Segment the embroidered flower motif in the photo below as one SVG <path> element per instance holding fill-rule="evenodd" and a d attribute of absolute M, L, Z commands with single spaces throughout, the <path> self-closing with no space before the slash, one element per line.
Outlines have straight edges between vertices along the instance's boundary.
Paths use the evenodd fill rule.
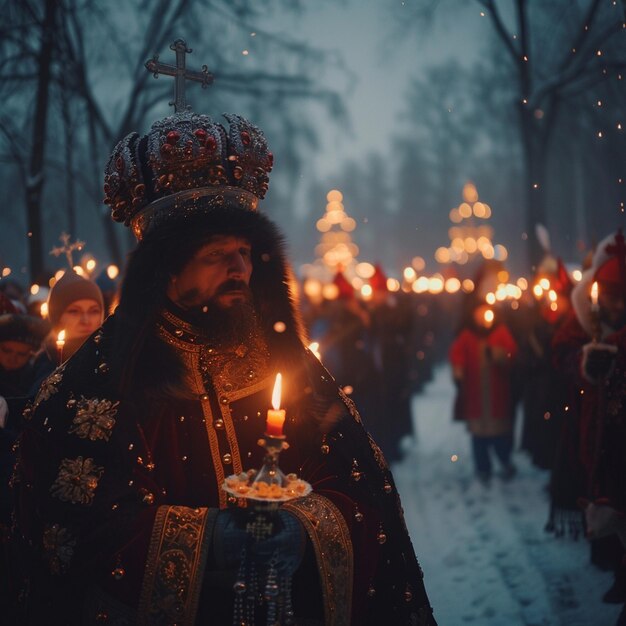
<path fill-rule="evenodd" d="M 58 385 L 62 382 L 65 365 L 62 365 L 56 369 L 53 373 L 44 380 L 41 385 L 36 397 L 32 408 L 36 409 L 42 401 L 46 401 L 53 395 L 58 392 Z"/>
<path fill-rule="evenodd" d="M 93 500 L 98 481 L 104 472 L 104 468 L 95 464 L 93 459 L 80 456 L 75 459 L 63 459 L 60 464 L 59 473 L 50 490 L 52 495 L 63 501 L 78 504 L 90 505 Z"/>
<path fill-rule="evenodd" d="M 44 555 L 48 563 L 50 571 L 53 575 L 58 575 L 67 571 L 76 545 L 76 540 L 67 529 L 56 524 L 45 527 L 43 535 L 43 543 Z"/>
<path fill-rule="evenodd" d="M 117 413 L 119 402 L 113 402 L 109 400 L 96 398 L 88 399 L 81 397 L 77 404 L 76 414 L 73 420 L 73 424 L 68 431 L 83 439 L 87 439 L 94 441 L 101 439 L 108 441 L 116 421 L 114 417 Z"/>

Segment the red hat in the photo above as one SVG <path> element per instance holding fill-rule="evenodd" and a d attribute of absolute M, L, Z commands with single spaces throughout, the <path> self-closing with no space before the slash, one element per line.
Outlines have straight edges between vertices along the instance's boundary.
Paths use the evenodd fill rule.
<path fill-rule="evenodd" d="M 374 268 L 374 273 L 370 279 L 369 278 L 369 283 L 373 290 L 373 291 L 386 292 L 388 291 L 387 286 L 387 277 L 384 272 L 380 264 L 378 262 Z"/>
<path fill-rule="evenodd" d="M 620 228 L 614 238 L 614 242 L 607 244 L 604 249 L 608 257 L 597 268 L 594 274 L 593 280 L 601 283 L 605 290 L 609 289 L 618 291 L 622 293 L 626 293 L 626 242 Z"/>
<path fill-rule="evenodd" d="M 553 289 L 560 294 L 564 296 L 569 297 L 574 286 L 569 274 L 561 258 L 557 258 L 557 262 L 556 277 L 552 278 L 550 282 Z"/>
<path fill-rule="evenodd" d="M 349 300 L 354 298 L 354 289 L 347 279 L 345 277 L 341 271 L 338 271 L 333 280 L 333 283 L 338 287 L 339 291 L 338 298 L 343 299 Z"/>

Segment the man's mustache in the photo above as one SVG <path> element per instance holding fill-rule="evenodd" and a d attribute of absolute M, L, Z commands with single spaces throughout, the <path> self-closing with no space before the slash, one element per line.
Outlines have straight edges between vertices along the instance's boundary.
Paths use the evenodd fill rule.
<path fill-rule="evenodd" d="M 226 294 L 233 291 L 240 291 L 245 293 L 249 296 L 251 296 L 251 291 L 248 285 L 243 281 L 235 279 L 228 279 L 217 288 L 214 295 L 217 296 L 221 295 Z"/>

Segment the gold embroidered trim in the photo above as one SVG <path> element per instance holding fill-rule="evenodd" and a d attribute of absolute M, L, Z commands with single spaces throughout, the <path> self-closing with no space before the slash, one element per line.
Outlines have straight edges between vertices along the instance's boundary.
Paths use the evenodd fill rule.
<path fill-rule="evenodd" d="M 94 398 L 88 399 L 82 396 L 76 406 L 76 414 L 73 420 L 73 425 L 69 430 L 69 434 L 76 434 L 79 438 L 88 439 L 94 442 L 101 438 L 105 441 L 109 441 L 113 427 L 115 426 L 116 421 L 114 417 L 117 413 L 119 402 L 112 402 L 111 400 Z"/>
<path fill-rule="evenodd" d="M 195 622 L 203 577 L 217 509 L 197 508 L 167 505 L 159 507 L 154 524 L 147 558 L 138 611 L 137 624 L 149 626 L 170 625 L 174 624 L 192 626 Z"/>
<path fill-rule="evenodd" d="M 285 503 L 283 507 L 298 517 L 303 524 L 312 542 L 315 551 L 319 574 L 321 579 L 324 603 L 325 619 L 324 623 L 329 626 L 345 626 L 350 625 L 352 601 L 353 567 L 353 550 L 350 535 L 345 520 L 335 505 L 328 499 L 318 494 L 314 494 Z"/>
<path fill-rule="evenodd" d="M 196 344 L 185 341 L 174 336 L 163 326 L 161 324 L 157 324 L 157 328 L 159 337 L 171 345 L 180 350 L 190 352 L 199 352 L 203 344 Z"/>
<path fill-rule="evenodd" d="M 228 395 L 229 401 L 234 402 L 236 401 L 254 394 L 274 384 L 275 380 L 274 376 L 267 376 L 262 380 L 252 385 L 230 393 Z"/>
<path fill-rule="evenodd" d="M 367 434 L 369 444 L 374 456 L 376 462 L 380 469 L 384 472 L 390 470 L 387 462 L 382 451 L 369 432 Z"/>
<path fill-rule="evenodd" d="M 362 424 L 362 420 L 354 402 L 340 387 L 338 392 L 343 402 L 346 406 L 350 414 L 357 423 Z"/>
<path fill-rule="evenodd" d="M 58 475 L 50 489 L 51 495 L 63 501 L 74 504 L 91 505 L 93 501 L 98 482 L 104 471 L 104 468 L 95 464 L 93 458 L 84 458 L 80 455 L 75 459 L 63 459 L 60 464 Z"/>
<path fill-rule="evenodd" d="M 164 309 L 162 312 L 162 317 L 175 327 L 183 329 L 186 333 L 200 337 L 204 337 L 206 336 L 201 329 L 190 324 L 184 321 L 169 311 Z"/>
<path fill-rule="evenodd" d="M 201 405 L 205 422 L 205 427 L 207 432 L 216 479 L 219 498 L 220 508 L 225 508 L 227 500 L 227 494 L 221 488 L 225 478 L 225 474 L 220 453 L 218 436 L 213 424 L 213 414 L 211 408 L 209 399 L 201 400 Z"/>

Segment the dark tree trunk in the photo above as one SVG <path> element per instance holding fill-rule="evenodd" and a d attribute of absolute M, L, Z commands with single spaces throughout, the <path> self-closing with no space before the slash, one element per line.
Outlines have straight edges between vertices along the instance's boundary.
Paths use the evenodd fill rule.
<path fill-rule="evenodd" d="M 27 223 L 29 234 L 29 259 L 31 276 L 33 280 L 41 279 L 44 272 L 42 226 L 41 211 L 41 200 L 44 183 L 44 163 L 46 139 L 48 104 L 51 78 L 52 53 L 54 45 L 53 39 L 58 5 L 58 0 L 46 0 L 44 17 L 41 29 L 41 44 L 38 60 L 38 70 L 36 104 L 33 127 L 33 133 L 29 171 L 26 193 Z"/>
<path fill-rule="evenodd" d="M 75 238 L 77 237 L 76 226 L 76 208 L 74 174 L 74 165 L 75 135 L 72 121 L 71 106 L 68 96 L 67 86 L 62 81 L 61 86 L 61 104 L 65 145 L 65 178 L 67 226 L 69 234 Z"/>

